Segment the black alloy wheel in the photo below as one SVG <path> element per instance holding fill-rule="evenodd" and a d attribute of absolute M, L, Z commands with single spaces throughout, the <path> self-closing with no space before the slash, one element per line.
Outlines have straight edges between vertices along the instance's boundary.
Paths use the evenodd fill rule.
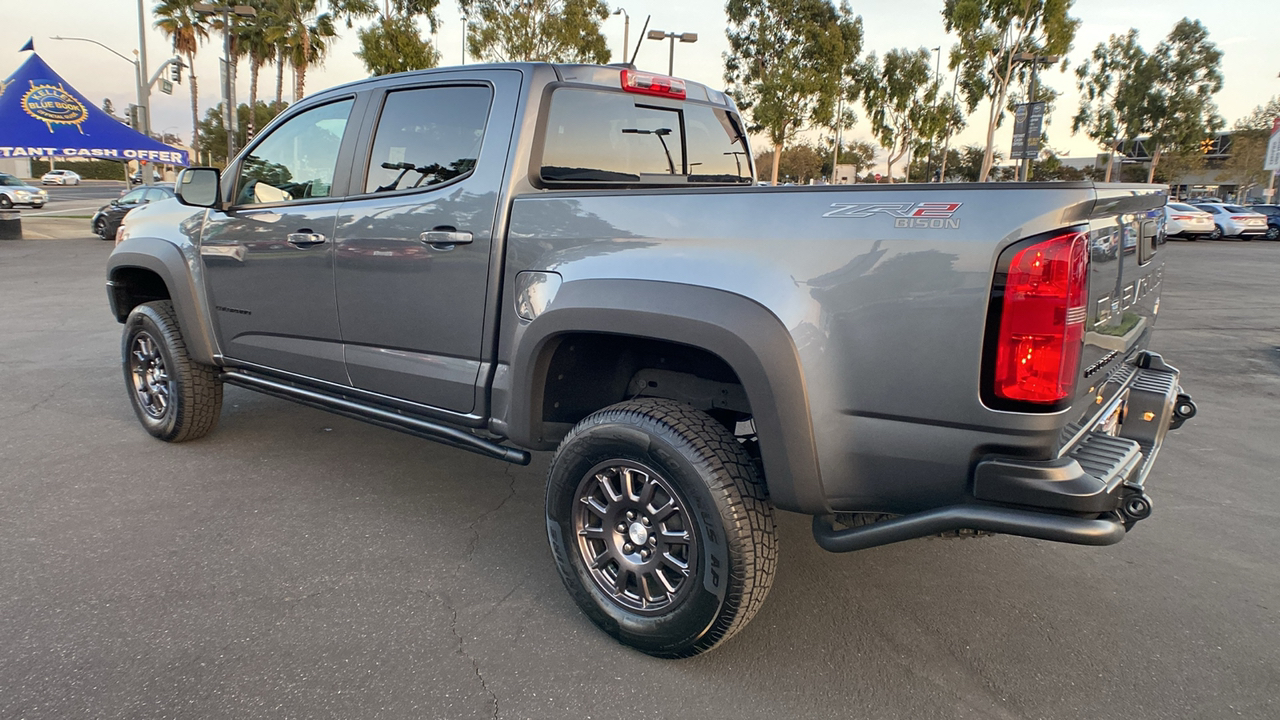
<path fill-rule="evenodd" d="M 585 475 L 575 493 L 573 526 L 577 536 L 580 557 L 599 589 L 622 607 L 640 614 L 659 614 L 673 609 L 686 597 L 698 564 L 698 541 L 684 501 L 667 480 L 654 470 L 634 462 L 619 460 L 600 464 Z"/>
<path fill-rule="evenodd" d="M 131 405 L 144 429 L 153 436 L 169 442 L 180 442 L 205 436 L 216 426 L 222 403 L 222 383 L 215 368 L 195 362 L 189 357 L 172 303 L 166 300 L 144 303 L 132 309 L 126 321 L 122 344 L 122 363 Z"/>
<path fill-rule="evenodd" d="M 772 584 L 778 551 L 770 502 L 751 456 L 729 430 L 706 413 L 670 399 L 644 398 L 612 405 L 584 418 L 564 437 L 549 470 L 546 503 L 548 537 L 556 567 L 571 597 L 588 618 L 618 641 L 660 658 L 690 657 L 714 648 L 742 629 L 759 610 Z"/>
<path fill-rule="evenodd" d="M 136 401 L 148 416 L 157 420 L 163 420 L 170 407 L 170 398 L 173 393 L 173 384 L 166 368 L 164 358 L 155 339 L 145 330 L 134 335 L 129 352 L 128 366 Z"/>
<path fill-rule="evenodd" d="M 94 233 L 104 240 L 110 239 L 107 234 L 107 224 L 105 218 L 99 218 L 94 221 L 93 229 Z"/>

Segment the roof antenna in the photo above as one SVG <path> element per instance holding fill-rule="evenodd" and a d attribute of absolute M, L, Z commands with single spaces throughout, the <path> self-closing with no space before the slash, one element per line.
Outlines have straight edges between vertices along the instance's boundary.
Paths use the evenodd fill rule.
<path fill-rule="evenodd" d="M 627 63 L 633 67 L 634 67 L 634 62 L 645 36 L 646 31 L 651 19 L 651 15 L 647 16 L 643 27 L 639 35 L 639 39 L 630 59 Z"/>

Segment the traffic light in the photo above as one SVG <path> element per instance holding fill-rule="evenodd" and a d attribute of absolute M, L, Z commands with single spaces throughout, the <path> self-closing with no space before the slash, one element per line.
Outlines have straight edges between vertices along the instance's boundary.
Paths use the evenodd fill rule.
<path fill-rule="evenodd" d="M 180 84 L 182 80 L 182 70 L 183 66 L 180 60 L 175 59 L 170 62 L 169 73 L 169 78 L 172 82 Z"/>
<path fill-rule="evenodd" d="M 139 115 L 139 106 L 135 104 L 128 104 L 126 115 L 129 126 L 136 130 L 140 128 Z"/>

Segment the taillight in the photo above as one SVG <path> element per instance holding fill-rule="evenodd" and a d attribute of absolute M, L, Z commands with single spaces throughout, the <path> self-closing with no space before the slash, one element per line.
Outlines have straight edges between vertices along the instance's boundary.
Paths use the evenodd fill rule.
<path fill-rule="evenodd" d="M 1178 220 L 1192 220 L 1196 219 L 1195 216 L 1187 215 L 1174 215 L 1171 219 Z"/>
<path fill-rule="evenodd" d="M 1086 305 L 1089 259 L 1087 234 L 1078 230 L 1040 242 L 1014 249 L 1001 295 L 999 329 L 995 339 L 993 377 L 989 386 L 996 399 L 1052 406 L 1072 395 L 1078 371 L 1087 311 Z"/>
<path fill-rule="evenodd" d="M 1230 219 L 1234 221 L 1245 221 L 1249 219 L 1249 216 L 1230 216 Z"/>
<path fill-rule="evenodd" d="M 683 80 L 654 74 L 623 69 L 621 73 L 621 84 L 623 89 L 629 92 L 659 96 L 682 100 L 686 98 L 686 85 Z"/>

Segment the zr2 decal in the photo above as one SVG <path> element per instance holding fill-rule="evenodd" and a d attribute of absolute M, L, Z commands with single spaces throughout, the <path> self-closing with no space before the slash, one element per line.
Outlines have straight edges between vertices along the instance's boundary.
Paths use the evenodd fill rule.
<path fill-rule="evenodd" d="M 833 209 L 824 214 L 823 218 L 866 218 L 882 214 L 894 218 L 894 228 L 919 228 L 952 229 L 959 228 L 959 220 L 953 217 L 963 203 L 955 202 L 890 203 L 832 203 Z"/>

